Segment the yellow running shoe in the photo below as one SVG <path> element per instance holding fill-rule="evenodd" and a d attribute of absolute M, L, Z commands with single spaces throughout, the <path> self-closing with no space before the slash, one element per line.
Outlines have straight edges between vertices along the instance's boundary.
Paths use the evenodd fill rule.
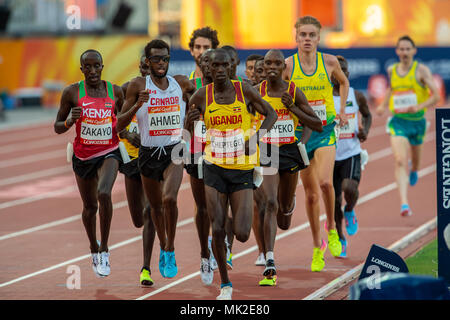
<path fill-rule="evenodd" d="M 277 282 L 277 276 L 272 276 L 274 277 L 266 277 L 262 280 L 259 283 L 260 286 L 275 286 Z"/>
<path fill-rule="evenodd" d="M 152 286 L 154 282 L 153 281 L 150 276 L 150 270 L 147 269 L 143 267 L 141 270 L 140 277 L 140 284 L 144 286 Z"/>
<path fill-rule="evenodd" d="M 339 239 L 339 236 L 336 230 L 334 229 L 328 231 L 328 245 L 330 252 L 334 257 L 339 257 L 342 252 L 342 245 Z"/>
<path fill-rule="evenodd" d="M 326 241 L 322 240 L 322 244 L 320 248 L 314 247 L 313 250 L 313 256 L 311 264 L 311 271 L 316 272 L 321 272 L 325 265 L 324 258 L 324 253 L 327 247 Z"/>

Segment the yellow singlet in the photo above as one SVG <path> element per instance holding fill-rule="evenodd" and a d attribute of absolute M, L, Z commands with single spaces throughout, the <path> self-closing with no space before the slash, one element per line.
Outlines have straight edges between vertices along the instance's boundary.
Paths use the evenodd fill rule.
<path fill-rule="evenodd" d="M 126 139 L 122 139 L 119 137 L 120 139 L 124 144 L 129 155 L 131 159 L 132 160 L 138 157 L 139 149 L 134 146 Z M 126 128 L 129 132 L 131 132 L 139 134 L 138 126 L 137 124 L 136 115 L 135 115 L 130 123 Z"/>
<path fill-rule="evenodd" d="M 415 120 L 419 120 L 423 118 L 427 108 L 425 108 L 415 113 L 406 113 L 407 108 L 410 106 L 417 105 L 425 101 L 429 98 L 429 92 L 427 88 L 422 86 L 416 79 L 416 73 L 418 65 L 418 61 L 414 61 L 408 73 L 404 76 L 399 76 L 397 71 L 398 63 L 394 64 L 392 71 L 390 82 L 392 90 L 392 93 L 389 102 L 389 108 L 394 115 L 406 119 Z"/>
<path fill-rule="evenodd" d="M 291 79 L 297 87 L 301 89 L 305 95 L 310 105 L 321 120 L 324 126 L 331 123 L 336 116 L 336 113 L 334 105 L 333 92 L 333 85 L 328 76 L 323 58 L 323 54 L 320 52 L 316 52 L 316 69 L 313 74 L 308 75 L 303 72 L 299 58 L 298 52 L 293 55 L 293 68 L 291 76 Z"/>
<path fill-rule="evenodd" d="M 296 142 L 297 138 L 295 135 L 295 130 L 300 120 L 281 102 L 281 97 L 269 97 L 267 89 L 267 82 L 265 79 L 260 86 L 260 94 L 262 98 L 269 103 L 276 112 L 278 117 L 277 121 L 269 132 L 262 138 L 262 142 L 267 143 L 274 144 L 279 146 Z M 295 97 L 296 87 L 294 81 L 289 81 L 288 89 L 287 91 L 295 102 Z M 258 114 L 259 121 L 258 130 L 262 120 L 264 119 L 264 116 Z"/>
<path fill-rule="evenodd" d="M 240 82 L 232 80 L 236 92 L 234 104 L 219 104 L 215 102 L 214 95 L 214 84 L 212 83 L 206 86 L 206 106 L 204 116 L 204 120 L 207 131 L 206 136 L 206 143 L 204 160 L 226 169 L 243 170 L 250 170 L 254 168 L 257 162 L 257 157 L 258 151 L 252 155 L 248 156 L 245 155 L 245 143 L 254 132 L 252 118 L 252 114 L 248 112 Z"/>

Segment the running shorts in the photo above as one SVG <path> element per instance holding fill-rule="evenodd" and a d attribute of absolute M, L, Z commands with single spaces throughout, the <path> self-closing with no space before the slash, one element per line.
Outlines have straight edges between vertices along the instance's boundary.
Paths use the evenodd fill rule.
<path fill-rule="evenodd" d="M 139 150 L 138 165 L 140 173 L 145 177 L 159 181 L 162 181 L 164 172 L 167 168 L 172 162 L 171 154 L 174 147 L 180 143 L 175 144 L 163 147 L 150 147 L 140 146 Z"/>
<path fill-rule="evenodd" d="M 270 144 L 260 143 L 260 165 L 263 167 L 272 167 L 278 169 L 279 173 L 284 172 L 295 173 L 307 167 L 306 166 L 303 161 L 301 157 L 300 152 L 298 148 L 297 143 L 285 144 L 281 146 L 274 145 Z M 278 159 L 275 157 L 278 151 Z M 273 155 L 275 159 L 270 159 Z M 264 150 L 268 150 L 265 153 Z"/>
<path fill-rule="evenodd" d="M 426 119 L 424 118 L 417 120 L 412 120 L 404 119 L 399 117 L 393 116 L 390 120 L 388 124 L 389 134 L 392 136 L 401 136 L 406 137 L 411 145 L 419 145 L 423 144 L 424 139 L 426 130 Z"/>
<path fill-rule="evenodd" d="M 198 160 L 201 155 L 201 153 L 194 154 L 190 153 L 190 163 L 184 165 L 185 168 L 187 173 L 191 176 L 197 179 L 199 179 L 198 172 Z"/>
<path fill-rule="evenodd" d="M 73 170 L 77 175 L 83 179 L 91 179 L 97 177 L 98 170 L 102 165 L 104 160 L 111 157 L 117 159 L 119 162 L 119 168 L 122 161 L 121 155 L 118 148 L 113 151 L 107 154 L 87 160 L 81 160 L 74 155 L 72 157 L 72 164 Z"/>
<path fill-rule="evenodd" d="M 336 146 L 336 139 L 335 130 L 336 122 L 332 121 L 330 124 L 323 126 L 323 132 L 312 131 L 311 135 L 306 145 L 306 149 L 310 160 L 313 158 L 315 150 L 322 147 L 331 146 Z M 302 131 L 295 131 L 295 134 L 299 141 L 301 137 Z"/>
<path fill-rule="evenodd" d="M 349 158 L 339 161 L 335 161 L 333 176 L 333 185 L 335 189 L 335 194 L 339 196 L 342 192 L 342 183 L 344 179 L 349 179 L 357 181 L 359 184 L 361 177 L 361 160 L 360 153 Z"/>
<path fill-rule="evenodd" d="M 133 158 L 130 162 L 126 163 L 121 163 L 118 170 L 128 178 L 135 180 L 141 180 L 141 178 L 138 163 L 138 158 Z"/>
<path fill-rule="evenodd" d="M 204 184 L 214 188 L 221 193 L 230 194 L 241 190 L 248 189 L 254 189 L 253 178 L 253 173 L 254 169 L 248 170 L 242 170 L 226 169 L 205 161 L 203 163 L 203 172 Z"/>

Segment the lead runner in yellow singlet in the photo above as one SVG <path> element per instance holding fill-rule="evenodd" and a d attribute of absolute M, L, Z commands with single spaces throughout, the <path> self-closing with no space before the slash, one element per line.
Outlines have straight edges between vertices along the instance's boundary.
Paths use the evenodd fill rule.
<path fill-rule="evenodd" d="M 298 52 L 286 59 L 286 68 L 282 78 L 286 80 L 292 80 L 304 93 L 310 105 L 322 121 L 323 129 L 322 133 L 312 132 L 307 129 L 298 128 L 296 135 L 312 134 L 305 146 L 311 159 L 310 166 L 300 173 L 306 196 L 306 209 L 311 229 L 313 240 L 313 256 L 311 266 L 311 271 L 321 271 L 325 265 L 323 257 L 327 244 L 320 238 L 320 224 L 319 217 L 320 213 L 319 194 L 322 194 L 327 217 L 326 224 L 328 228 L 328 246 L 333 257 L 341 254 L 342 246 L 335 228 L 334 211 L 335 196 L 333 185 L 333 171 L 336 149 L 336 142 L 334 130 L 336 117 L 338 117 L 340 126 L 345 125 L 347 121 L 344 108 L 338 116 L 334 107 L 332 84 L 329 77 L 333 76 L 340 84 L 340 93 L 341 105 L 345 105 L 348 93 L 349 83 L 336 57 L 332 55 L 322 53 L 317 51 L 320 40 L 321 23 L 315 18 L 310 16 L 305 16 L 298 19 L 295 25 Z M 290 225 L 291 215 L 287 215 L 282 219 L 278 219 L 278 226 L 283 229 L 287 229 Z"/>
<path fill-rule="evenodd" d="M 221 291 L 218 300 L 232 299 L 232 285 L 228 276 L 226 260 L 225 233 L 225 221 L 228 203 L 231 207 L 234 234 L 237 240 L 243 242 L 247 241 L 249 237 L 252 223 L 253 199 L 253 173 L 257 160 L 257 150 L 256 143 L 260 135 L 271 129 L 277 118 L 276 112 L 261 97 L 251 85 L 230 79 L 231 58 L 225 50 L 217 48 L 212 55 L 210 69 L 213 83 L 197 90 L 189 101 L 189 108 L 197 108 L 204 119 L 207 132 L 203 173 L 208 214 L 211 220 L 213 240 L 212 244 L 214 255 L 217 261 L 221 279 Z M 250 112 L 252 107 L 266 118 L 257 132 L 253 131 L 254 117 Z M 192 129 L 194 118 L 185 126 Z"/>
<path fill-rule="evenodd" d="M 415 185 L 418 179 L 418 171 L 420 164 L 423 143 L 426 130 L 426 122 L 425 115 L 427 108 L 435 106 L 439 99 L 439 93 L 428 67 L 414 59 L 417 50 L 413 40 L 408 36 L 402 36 L 397 42 L 396 53 L 401 61 L 388 68 L 388 75 L 390 79 L 390 86 L 384 100 L 376 110 L 378 115 L 382 115 L 388 105 L 392 115 L 388 123 L 389 133 L 391 137 L 391 145 L 395 160 L 395 175 L 400 197 L 401 205 L 400 212 L 401 216 L 410 216 L 412 212 L 408 202 L 407 195 L 408 181 L 411 186 Z M 411 151 L 411 168 L 408 180 L 408 147 Z"/>

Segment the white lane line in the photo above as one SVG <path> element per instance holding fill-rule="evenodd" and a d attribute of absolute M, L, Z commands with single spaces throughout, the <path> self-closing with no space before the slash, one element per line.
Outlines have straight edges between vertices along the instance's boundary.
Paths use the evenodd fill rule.
<path fill-rule="evenodd" d="M 0 186 L 4 186 L 8 185 L 27 181 L 50 176 L 73 171 L 72 170 L 72 168 L 69 164 L 64 166 L 56 167 L 44 170 L 36 171 L 29 173 L 0 180 Z"/>
<path fill-rule="evenodd" d="M 0 148 L 0 154 L 5 154 L 18 151 L 26 151 L 34 149 L 38 149 L 43 147 L 52 146 L 56 144 L 60 144 L 62 145 L 64 144 L 64 140 L 59 136 L 55 136 L 55 137 L 44 139 L 42 139 L 36 142 L 32 141 L 32 142 L 21 143 L 8 145 L 9 146 L 4 146 Z"/>
<path fill-rule="evenodd" d="M 28 279 L 47 272 L 51 271 L 70 264 L 89 258 L 91 258 L 91 254 L 87 254 L 70 260 L 65 261 L 59 264 L 51 266 L 33 273 L 28 274 L 24 276 L 0 284 L 0 288 Z M 142 239 L 142 235 L 140 235 L 118 243 L 108 247 L 110 251 L 124 246 L 140 240 Z M 190 218 L 186 219 L 177 223 L 177 228 L 193 222 L 195 218 Z"/>
<path fill-rule="evenodd" d="M 41 274 L 87 258 L 90 258 L 90 254 L 75 258 L 50 267 L 38 271 L 0 284 L 0 288 L 22 281 Z M 310 223 L 305 223 L 285 232 L 277 236 L 276 239 L 281 239 L 308 227 Z M 364 202 L 368 201 L 376 197 L 369 196 L 374 193 L 379 196 L 392 190 L 389 188 L 383 187 L 372 192 L 365 196 Z M 111 250 L 139 240 L 140 240 L 142 236 L 138 236 L 111 246 L 109 249 Z M 257 246 L 253 246 L 239 253 L 233 255 L 235 259 L 248 254 L 258 249 Z M 435 171 L 435 165 L 433 165 L 420 171 L 418 175 L 423 176 Z M 199 274 L 198 272 L 189 275 L 181 279 L 177 280 L 175 285 L 186 281 Z M 177 227 L 192 223 L 195 218 L 188 218 L 178 223 Z M 158 293 L 168 289 L 174 285 L 169 284 L 159 289 Z M 320 216 L 320 220 L 324 220 L 327 216 L 324 214 Z M 150 295 L 146 295 L 136 299 L 144 299 Z M 384 189 L 382 193 L 377 190 Z"/>
<path fill-rule="evenodd" d="M 39 161 L 52 159 L 57 158 L 66 158 L 66 151 L 62 149 L 61 149 L 59 150 L 58 150 L 47 152 L 32 155 L 23 157 L 0 161 L 0 168 L 4 168 L 17 166 L 19 165 L 31 163 Z"/>
<path fill-rule="evenodd" d="M 15 200 L 9 201 L 2 203 L 0 203 L 0 210 L 12 207 L 29 203 L 36 201 L 54 197 L 63 195 L 74 191 L 77 190 L 77 186 L 71 186 L 58 190 L 52 191 L 29 197 L 17 199 Z"/>

